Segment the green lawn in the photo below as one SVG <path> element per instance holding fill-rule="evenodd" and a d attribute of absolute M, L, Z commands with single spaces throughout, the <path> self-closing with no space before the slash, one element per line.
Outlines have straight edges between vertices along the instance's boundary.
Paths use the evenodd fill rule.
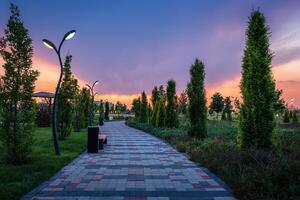
<path fill-rule="evenodd" d="M 33 151 L 31 157 L 31 163 L 18 166 L 0 164 L 0 199 L 3 200 L 7 199 L 8 200 L 19 199 L 25 194 L 30 191 L 44 181 L 48 179 L 82 152 L 86 149 L 87 133 L 86 129 L 79 132 L 75 132 L 70 135 L 66 140 L 60 141 L 61 155 L 57 156 L 54 155 L 54 151 L 51 134 L 51 128 L 37 128 L 34 134 L 35 136 L 35 142 L 33 147 Z"/>

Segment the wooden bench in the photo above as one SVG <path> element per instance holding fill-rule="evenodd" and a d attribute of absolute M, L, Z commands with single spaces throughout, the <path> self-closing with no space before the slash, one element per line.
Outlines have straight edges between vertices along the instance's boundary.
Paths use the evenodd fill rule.
<path fill-rule="evenodd" d="M 99 145 L 99 149 L 103 149 L 103 144 L 107 144 L 107 136 L 103 134 L 101 134 L 99 133 L 98 139 Z"/>

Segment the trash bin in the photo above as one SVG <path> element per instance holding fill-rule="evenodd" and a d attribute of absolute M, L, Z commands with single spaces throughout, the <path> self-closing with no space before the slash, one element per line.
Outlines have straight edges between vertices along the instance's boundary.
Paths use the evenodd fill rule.
<path fill-rule="evenodd" d="M 89 126 L 88 129 L 88 136 L 87 149 L 88 153 L 98 153 L 99 146 L 98 142 L 99 128 L 98 126 Z"/>

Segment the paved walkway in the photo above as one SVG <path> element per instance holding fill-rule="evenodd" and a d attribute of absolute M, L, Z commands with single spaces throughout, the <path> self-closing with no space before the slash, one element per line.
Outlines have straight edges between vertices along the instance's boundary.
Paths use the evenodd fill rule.
<path fill-rule="evenodd" d="M 207 170 L 188 160 L 183 154 L 179 153 L 167 144 L 156 138 L 141 131 L 128 127 L 122 122 L 107 122 L 101 129 L 104 133 L 108 135 L 108 143 L 103 151 L 97 154 L 90 154 L 84 153 L 78 157 L 49 180 L 25 196 L 24 199 L 69 199 L 92 200 L 96 199 L 115 200 L 181 200 L 192 199 L 197 200 L 201 199 L 210 200 L 233 200 L 229 189 L 216 177 Z"/>

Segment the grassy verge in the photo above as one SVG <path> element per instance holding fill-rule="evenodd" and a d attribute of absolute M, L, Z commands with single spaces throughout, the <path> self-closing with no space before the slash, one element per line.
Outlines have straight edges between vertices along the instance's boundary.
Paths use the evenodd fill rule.
<path fill-rule="evenodd" d="M 180 151 L 185 152 L 190 156 L 192 160 L 201 164 L 209 169 L 223 180 L 232 188 L 234 195 L 240 199 L 254 200 L 261 199 L 300 199 L 300 134 L 299 130 L 285 129 L 277 129 L 274 139 L 275 148 L 271 150 L 256 150 L 240 151 L 236 149 L 236 140 L 237 128 L 235 123 L 210 121 L 208 125 L 208 138 L 202 141 L 187 137 L 187 125 L 182 124 L 179 129 L 156 128 L 148 124 L 137 123 L 132 121 L 127 121 L 127 125 L 145 131 L 163 139 L 168 142 Z"/>
<path fill-rule="evenodd" d="M 61 150 L 61 156 L 55 156 L 52 141 L 50 128 L 38 128 L 35 132 L 35 141 L 32 154 L 30 163 L 18 166 L 0 164 L 0 200 L 8 200 L 19 199 L 25 194 L 37 186 L 44 181 L 48 179 L 58 171 L 64 166 L 86 149 L 86 130 L 77 133 L 72 133 L 68 138 L 64 140 L 59 142 Z"/>

